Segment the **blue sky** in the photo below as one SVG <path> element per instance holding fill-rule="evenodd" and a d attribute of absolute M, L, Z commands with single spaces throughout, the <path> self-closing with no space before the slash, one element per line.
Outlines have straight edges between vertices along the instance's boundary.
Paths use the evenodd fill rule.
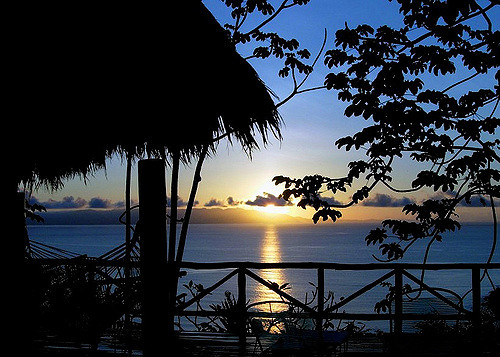
<path fill-rule="evenodd" d="M 207 159 L 202 172 L 202 180 L 197 198 L 200 207 L 218 202 L 227 204 L 227 198 L 231 197 L 236 202 L 254 201 L 258 196 L 266 197 L 265 192 L 277 196 L 281 190 L 270 182 L 275 175 L 298 177 L 310 174 L 320 174 L 333 177 L 345 175 L 347 162 L 363 156 L 363 152 L 346 152 L 335 147 L 334 142 L 339 138 L 356 132 L 366 123 L 361 119 L 343 117 L 344 104 L 336 99 L 336 93 L 325 91 L 316 91 L 297 96 L 279 109 L 284 120 L 283 141 L 272 140 L 269 146 L 254 153 L 251 161 L 237 144 L 220 143 L 216 155 Z M 332 48 L 335 30 L 344 27 L 345 21 L 351 27 L 367 22 L 373 27 L 385 24 L 396 27 L 401 26 L 401 17 L 398 13 L 398 3 L 381 0 L 366 1 L 358 0 L 312 0 L 308 5 L 290 9 L 269 26 L 269 30 L 277 31 L 284 37 L 295 38 L 315 56 L 320 47 L 326 27 L 328 34 L 327 49 Z M 116 158 L 109 161 L 107 170 L 99 172 L 85 184 L 77 179 L 68 181 L 62 190 L 52 193 L 42 190 L 33 194 L 41 202 L 58 202 L 62 204 L 79 201 L 89 207 L 91 202 L 95 204 L 106 202 L 110 209 L 124 200 L 125 168 L 120 159 Z M 279 63 L 273 61 L 251 60 L 252 64 L 268 87 L 281 98 L 285 98 L 292 88 L 290 78 L 278 78 Z M 229 9 L 219 0 L 204 0 L 203 2 L 221 24 L 231 21 Z M 396 164 L 397 175 L 396 184 L 407 187 L 416 168 L 407 160 L 402 160 Z M 398 215 L 400 208 L 390 207 L 384 212 L 365 206 L 364 211 L 354 208 L 351 215 L 346 211 L 346 216 L 355 219 L 365 216 L 377 216 Z M 180 196 L 187 201 L 193 168 L 188 166 L 181 169 L 181 185 Z M 320 59 L 316 70 L 309 79 L 307 87 L 321 86 L 327 72 Z M 288 207 L 283 212 L 310 217 L 311 213 Z M 133 188 L 132 197 L 137 202 L 137 183 L 134 166 Z M 395 202 L 405 199 L 420 199 L 421 196 L 409 197 L 392 195 Z M 243 45 L 237 49 L 244 55 L 249 52 Z M 382 189 L 379 194 L 390 194 Z M 349 198 L 338 196 L 341 201 Z M 247 209 L 252 205 L 242 205 Z"/>

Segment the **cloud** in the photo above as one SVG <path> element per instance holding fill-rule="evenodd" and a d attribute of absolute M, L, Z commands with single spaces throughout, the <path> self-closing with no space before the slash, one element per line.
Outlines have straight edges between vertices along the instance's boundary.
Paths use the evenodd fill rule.
<path fill-rule="evenodd" d="M 66 196 L 60 201 L 50 199 L 47 201 L 41 202 L 35 197 L 31 197 L 31 203 L 35 203 L 43 206 L 48 209 L 72 209 L 81 208 L 87 205 L 87 201 L 79 197 L 75 199 L 73 196 Z"/>
<path fill-rule="evenodd" d="M 31 204 L 38 204 L 43 206 L 47 209 L 79 209 L 83 208 L 102 209 L 116 208 L 117 209 L 125 209 L 125 201 L 114 202 L 108 199 L 97 197 L 92 198 L 88 201 L 80 197 L 76 198 L 76 199 L 72 196 L 67 196 L 60 200 L 49 199 L 46 201 L 41 201 L 34 196 L 31 196 L 30 201 Z M 133 199 L 131 203 L 132 206 L 138 204 Z"/>
<path fill-rule="evenodd" d="M 204 205 L 204 207 L 227 207 L 229 206 L 234 207 L 243 204 L 243 201 L 240 201 L 236 200 L 231 196 L 229 196 L 225 201 L 216 199 L 217 198 L 212 198 L 207 202 Z"/>
<path fill-rule="evenodd" d="M 246 205 L 255 206 L 262 206 L 262 207 L 270 205 L 279 206 L 288 206 L 292 205 L 292 203 L 287 201 L 272 194 L 268 193 L 264 193 L 265 196 L 263 196 L 257 195 L 256 198 L 252 201 L 249 200 L 245 202 Z"/>
<path fill-rule="evenodd" d="M 235 199 L 231 196 L 229 196 L 226 201 L 227 201 L 227 205 L 232 206 L 236 206 L 244 203 L 242 202 L 244 201 L 239 201 L 233 200 Z"/>
<path fill-rule="evenodd" d="M 188 203 L 189 202 L 185 201 L 180 197 L 178 197 L 177 202 L 177 207 L 186 207 Z M 169 197 L 167 197 L 167 206 L 170 207 L 171 207 L 171 198 Z M 195 200 L 194 205 L 195 206 L 197 206 L 199 203 L 199 201 Z"/>
<path fill-rule="evenodd" d="M 470 203 L 468 203 L 464 200 L 460 202 L 460 205 L 466 207 L 491 207 L 490 200 L 482 196 L 474 196 L 470 198 Z"/>
<path fill-rule="evenodd" d="M 415 201 L 407 197 L 405 197 L 398 199 L 386 194 L 377 193 L 374 197 L 366 199 L 361 202 L 361 205 L 365 206 L 380 207 L 400 207 L 404 206 L 408 204 L 415 203 Z"/>
<path fill-rule="evenodd" d="M 325 197 L 320 195 L 319 198 L 324 201 L 328 203 L 328 204 L 333 206 L 337 205 L 341 205 L 345 204 L 337 200 L 333 197 Z"/>
<path fill-rule="evenodd" d="M 111 201 L 107 199 L 105 199 L 98 197 L 93 197 L 95 198 L 91 198 L 88 204 L 89 209 L 90 208 L 103 209 L 114 207 Z"/>
<path fill-rule="evenodd" d="M 113 203 L 113 206 L 116 208 L 125 208 L 126 206 L 126 205 L 125 201 L 120 201 Z M 133 205 L 133 203 L 130 204 Z"/>
<path fill-rule="evenodd" d="M 223 201 L 220 201 L 214 198 L 213 197 L 210 201 L 204 204 L 205 207 L 226 207 Z"/>
<path fill-rule="evenodd" d="M 490 207 L 490 200 L 483 196 L 479 195 L 475 195 L 470 198 L 470 204 L 464 200 L 459 202 L 458 206 L 469 207 Z M 446 192 L 439 192 L 428 198 L 433 200 L 452 199 L 457 196 L 457 191 L 448 191 Z"/>

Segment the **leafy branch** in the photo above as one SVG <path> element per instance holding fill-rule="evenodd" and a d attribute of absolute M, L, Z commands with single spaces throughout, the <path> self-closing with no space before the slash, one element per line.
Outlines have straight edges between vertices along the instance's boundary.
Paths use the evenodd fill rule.
<path fill-rule="evenodd" d="M 282 100 L 275 104 L 277 108 L 286 103 L 296 95 L 325 88 L 324 84 L 306 88 L 302 88 L 308 80 L 324 50 L 327 38 L 327 33 L 325 28 L 323 43 L 310 64 L 305 62 L 312 58 L 309 50 L 300 48 L 299 41 L 293 38 L 287 39 L 272 31 L 265 31 L 263 29 L 287 9 L 308 4 L 310 0 L 284 0 L 275 8 L 271 2 L 266 0 L 243 1 L 239 0 L 224 0 L 225 4 L 232 8 L 231 15 L 234 23 L 225 25 L 230 37 L 235 45 L 247 45 L 254 43 L 252 54 L 244 59 L 267 59 L 272 57 L 283 61 L 283 65 L 278 72 L 279 77 L 284 78 L 290 77 L 292 79 L 293 87 L 290 93 Z M 244 27 L 252 13 L 258 13 L 264 18 L 261 22 L 247 29 Z M 301 80 L 297 77 L 301 75 Z"/>
<path fill-rule="evenodd" d="M 297 205 L 302 208 L 311 207 L 316 211 L 312 218 L 315 223 L 321 219 L 335 221 L 342 217 L 342 210 L 366 200 L 379 184 L 396 193 L 416 192 L 430 188 L 436 195 L 419 203 L 406 204 L 402 210 L 411 220 L 386 220 L 366 237 L 367 244 L 378 245 L 384 261 L 398 260 L 418 239 L 430 239 L 423 258 L 426 262 L 432 243 L 442 241 L 444 233 L 459 230 L 457 207 L 470 204 L 475 198 L 484 206 L 495 206 L 495 200 L 500 197 L 500 184 L 499 158 L 500 140 L 496 138 L 500 121 L 495 115 L 500 99 L 500 78 L 498 49 L 500 45 L 500 32 L 493 29 L 489 14 L 500 3 L 493 1 L 483 8 L 473 0 L 453 2 L 398 0 L 405 27 L 395 29 L 385 25 L 376 29 L 366 24 L 351 27 L 347 25 L 335 32 L 335 47 L 325 52 L 324 64 L 333 72 L 326 75 L 324 84 L 328 90 L 336 92 L 339 100 L 347 103 L 344 116 L 368 119 L 371 123 L 353 135 L 338 139 L 335 143 L 339 149 L 365 151 L 367 159 L 349 162 L 347 174 L 336 179 L 312 174 L 299 179 L 276 175 L 273 182 L 286 185 L 281 197 L 285 199 L 299 198 Z M 397 188 L 392 183 L 393 164 L 398 160 L 409 160 L 420 170 L 406 188 Z M 350 199 L 346 204 L 324 196 L 328 193 L 334 195 L 350 193 Z M 468 21 L 480 17 L 484 18 L 484 23 Z M 476 83 L 468 88 L 477 78 L 481 78 L 479 90 Z M 438 88 L 444 79 L 448 80 L 445 88 Z M 461 78 L 449 84 L 459 72 Z M 492 219 L 496 226 L 496 217 L 493 213 Z"/>

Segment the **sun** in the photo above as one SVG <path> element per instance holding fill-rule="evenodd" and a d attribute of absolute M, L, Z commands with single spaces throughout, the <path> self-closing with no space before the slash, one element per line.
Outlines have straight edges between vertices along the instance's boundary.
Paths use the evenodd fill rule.
<path fill-rule="evenodd" d="M 261 208 L 260 206 L 260 209 L 261 211 L 269 214 L 284 214 L 288 213 L 288 207 L 286 206 L 277 206 L 273 204 L 269 204 Z"/>
<path fill-rule="evenodd" d="M 280 195 L 283 189 L 281 187 L 274 185 L 274 183 L 270 181 L 266 181 L 257 189 L 251 199 L 255 204 L 252 205 L 252 209 L 256 210 L 263 213 L 271 215 L 275 215 L 290 214 L 290 204 L 284 204 L 285 202 L 279 199 L 279 195 Z"/>

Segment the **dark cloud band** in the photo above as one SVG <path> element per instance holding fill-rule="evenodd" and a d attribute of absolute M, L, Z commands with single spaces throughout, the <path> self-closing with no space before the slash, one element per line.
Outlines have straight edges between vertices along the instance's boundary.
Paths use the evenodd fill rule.
<path fill-rule="evenodd" d="M 246 205 L 255 206 L 260 206 L 262 207 L 270 205 L 279 206 L 288 206 L 292 205 L 292 203 L 287 201 L 272 194 L 268 193 L 264 193 L 264 196 L 257 195 L 255 199 L 251 201 L 251 200 L 246 201 L 245 203 Z"/>

